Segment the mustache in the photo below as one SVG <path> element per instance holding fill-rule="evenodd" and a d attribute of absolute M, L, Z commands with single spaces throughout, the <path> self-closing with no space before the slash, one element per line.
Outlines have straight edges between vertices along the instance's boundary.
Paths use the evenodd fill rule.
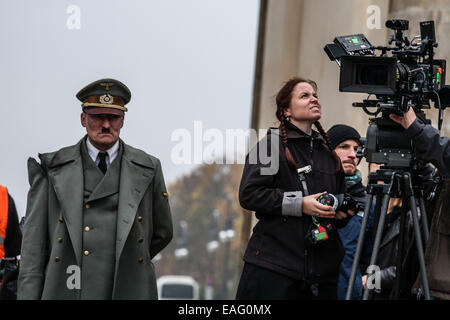
<path fill-rule="evenodd" d="M 100 132 L 105 133 L 110 133 L 110 129 L 108 128 L 102 128 L 102 131 Z"/>

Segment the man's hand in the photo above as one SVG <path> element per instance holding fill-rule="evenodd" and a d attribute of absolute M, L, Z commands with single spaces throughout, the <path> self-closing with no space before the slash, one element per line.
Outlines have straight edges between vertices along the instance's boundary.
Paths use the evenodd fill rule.
<path fill-rule="evenodd" d="M 362 278 L 362 283 L 363 289 L 365 289 L 367 281 L 367 275 L 363 275 Z"/>
<path fill-rule="evenodd" d="M 305 214 L 322 218 L 335 218 L 335 214 L 336 214 L 331 206 L 324 205 L 317 201 L 318 197 L 324 193 L 322 192 L 323 193 L 319 193 L 303 197 L 302 208 L 302 212 Z"/>
<path fill-rule="evenodd" d="M 413 109 L 414 108 L 409 108 L 409 110 L 402 116 L 391 114 L 389 116 L 392 120 L 398 123 L 404 127 L 406 129 L 408 129 L 412 123 L 416 120 L 416 115 Z"/>

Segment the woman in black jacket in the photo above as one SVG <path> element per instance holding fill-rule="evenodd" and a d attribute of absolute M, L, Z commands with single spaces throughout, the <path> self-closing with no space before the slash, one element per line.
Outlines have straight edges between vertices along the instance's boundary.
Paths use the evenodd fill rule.
<path fill-rule="evenodd" d="M 276 116 L 280 123 L 279 128 L 270 128 L 268 133 L 247 156 L 239 191 L 240 204 L 244 208 L 255 212 L 258 222 L 254 228 L 244 256 L 245 263 L 237 292 L 236 299 L 336 299 L 339 267 L 344 254 L 344 250 L 336 228 L 343 227 L 348 220 L 348 214 L 340 211 L 335 212 L 332 207 L 318 203 L 317 198 L 325 192 L 336 194 L 345 193 L 344 174 L 339 160 L 331 150 L 328 136 L 318 121 L 321 116 L 321 108 L 317 95 L 317 86 L 314 81 L 297 78 L 293 78 L 285 83 L 276 97 Z M 319 132 L 312 130 L 313 123 Z"/>

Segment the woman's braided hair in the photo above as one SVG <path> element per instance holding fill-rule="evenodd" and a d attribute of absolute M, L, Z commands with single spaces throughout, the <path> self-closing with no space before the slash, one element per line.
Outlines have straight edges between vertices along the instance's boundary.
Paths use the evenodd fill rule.
<path fill-rule="evenodd" d="M 289 107 L 293 91 L 295 86 L 299 83 L 307 83 L 311 85 L 313 89 L 317 92 L 317 84 L 312 80 L 306 79 L 299 77 L 294 77 L 287 81 L 279 91 L 276 97 L 276 103 L 277 107 L 276 112 L 276 116 L 280 123 L 279 128 L 285 150 L 285 154 L 289 165 L 292 169 L 296 170 L 296 164 L 287 144 L 287 134 L 285 124 L 286 118 L 283 112 Z M 314 124 L 317 129 L 322 137 L 324 138 L 326 143 L 330 150 L 332 150 L 331 146 L 331 142 L 326 132 L 323 128 L 319 121 L 315 121 Z M 340 168 L 340 161 L 334 151 L 332 151 L 336 164 L 335 169 L 336 173 Z"/>

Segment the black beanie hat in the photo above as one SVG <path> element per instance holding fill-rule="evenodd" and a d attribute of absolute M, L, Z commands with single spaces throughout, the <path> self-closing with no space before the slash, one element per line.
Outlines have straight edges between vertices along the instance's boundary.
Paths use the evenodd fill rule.
<path fill-rule="evenodd" d="M 359 145 L 361 142 L 361 137 L 359 133 L 353 128 L 349 126 L 341 124 L 340 124 L 332 126 L 327 133 L 331 142 L 331 147 L 333 151 L 340 143 L 350 139 L 357 141 Z"/>

